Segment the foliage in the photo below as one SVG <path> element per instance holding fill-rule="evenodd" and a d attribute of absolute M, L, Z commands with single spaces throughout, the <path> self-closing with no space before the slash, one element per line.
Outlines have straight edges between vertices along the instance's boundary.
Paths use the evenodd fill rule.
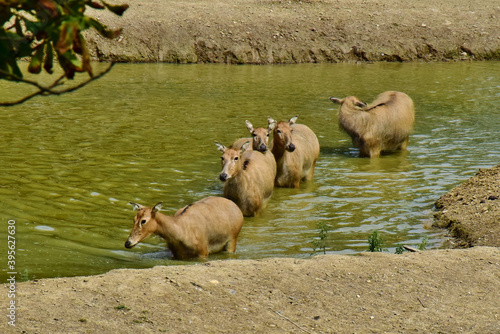
<path fill-rule="evenodd" d="M 426 234 L 422 239 L 421 243 L 419 244 L 417 248 L 422 251 L 423 250 L 425 250 L 428 245 L 429 238 Z"/>
<path fill-rule="evenodd" d="M 85 10 L 89 7 L 101 10 L 108 10 L 118 15 L 122 15 L 129 5 L 112 5 L 100 0 L 0 0 L 0 79 L 23 82 L 36 86 L 40 91 L 38 95 L 48 95 L 55 93 L 52 89 L 56 86 L 61 85 L 63 78 L 73 79 L 76 72 L 87 72 L 91 79 L 95 77 L 92 70 L 89 51 L 82 32 L 89 29 L 94 29 L 103 37 L 111 39 L 116 37 L 121 33 L 121 29 L 112 30 L 93 18 L 85 15 Z M 54 58 L 64 71 L 64 76 L 57 79 L 51 86 L 43 87 L 31 81 L 23 79 L 23 74 L 18 65 L 18 60 L 25 59 L 29 61 L 28 72 L 36 74 L 40 74 L 43 68 L 47 73 L 52 74 L 54 70 Z"/>
<path fill-rule="evenodd" d="M 30 280 L 30 276 L 29 271 L 30 270 L 26 269 L 21 273 L 21 280 L 24 281 L 28 281 Z M 35 278 L 34 274 L 33 276 L 33 280 Z"/>
<path fill-rule="evenodd" d="M 317 249 L 321 249 L 323 252 L 323 254 L 326 254 L 326 243 L 327 235 L 329 230 L 327 222 L 318 222 L 319 234 L 317 239 L 313 240 L 313 253 L 316 253 Z"/>
<path fill-rule="evenodd" d="M 421 251 L 425 250 L 427 248 L 429 239 L 428 235 L 424 235 L 420 243 L 420 244 L 417 245 L 417 249 Z M 402 254 L 406 251 L 405 246 L 399 245 L 396 248 L 395 254 Z M 410 250 L 413 251 L 415 250 Z"/>
<path fill-rule="evenodd" d="M 384 241 L 380 236 L 379 237 L 378 231 L 374 231 L 370 237 L 368 239 L 369 248 L 368 249 L 369 252 L 382 252 L 386 250 L 382 248 Z"/>
<path fill-rule="evenodd" d="M 402 254 L 406 251 L 405 250 L 404 246 L 400 245 L 399 245 L 396 247 L 395 254 Z"/>

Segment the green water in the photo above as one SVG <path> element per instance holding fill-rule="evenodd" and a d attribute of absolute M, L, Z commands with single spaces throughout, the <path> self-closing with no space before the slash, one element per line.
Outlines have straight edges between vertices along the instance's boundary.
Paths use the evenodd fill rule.
<path fill-rule="evenodd" d="M 321 152 L 313 182 L 298 189 L 276 189 L 262 217 L 246 218 L 235 255 L 213 255 L 211 259 L 250 259 L 270 257 L 310 257 L 320 221 L 329 226 L 326 244 L 327 253 L 354 254 L 367 250 L 367 237 L 377 229 L 385 240 L 385 245 L 392 253 L 397 244 L 417 245 L 425 235 L 429 237 L 429 248 L 439 248 L 445 240 L 445 231 L 424 228 L 432 222 L 434 200 L 481 169 L 500 163 L 500 62 L 474 63 L 400 64 L 343 64 L 272 66 L 133 64 L 118 65 L 104 78 L 74 93 L 58 97 L 36 98 L 20 106 L 0 109 L 1 172 L 0 177 L 0 274 L 3 283 L 7 274 L 7 226 L 9 220 L 16 220 L 16 271 L 32 278 L 97 274 L 116 268 L 136 268 L 178 263 L 170 258 L 160 237 L 150 238 L 130 251 L 123 248 L 135 214 L 127 203 L 131 200 L 148 206 L 162 200 L 164 213 L 173 214 L 178 208 L 209 195 L 221 195 L 220 154 L 214 144 L 215 139 L 229 146 L 234 139 L 248 135 L 244 122 L 247 118 L 256 126 L 264 126 L 268 115 L 280 120 L 299 114 L 299 121 L 311 127 L 319 137 Z M 413 97 L 416 108 L 416 123 L 407 154 L 393 154 L 374 160 L 357 158 L 348 137 L 339 131 L 336 121 L 337 107 L 328 100 L 329 96 L 355 95 L 368 101 L 384 90 L 400 90 Z M 9 100 L 27 90 L 23 86 L 0 82 L 1 100 Z"/>

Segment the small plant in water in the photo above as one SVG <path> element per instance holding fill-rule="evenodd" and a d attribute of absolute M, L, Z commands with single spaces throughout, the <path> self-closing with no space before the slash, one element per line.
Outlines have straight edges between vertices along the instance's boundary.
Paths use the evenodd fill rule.
<path fill-rule="evenodd" d="M 425 250 L 428 245 L 429 238 L 426 234 L 422 239 L 421 243 L 419 244 L 417 248 L 422 251 L 423 250 Z"/>
<path fill-rule="evenodd" d="M 386 251 L 386 250 L 382 248 L 383 243 L 384 243 L 383 239 L 379 236 L 378 231 L 374 231 L 370 237 L 368 239 L 369 248 L 368 249 L 369 252 L 381 252 Z"/>
<path fill-rule="evenodd" d="M 404 251 L 405 253 L 405 248 L 401 245 L 397 245 L 395 252 L 395 254 L 403 254 Z"/>
<path fill-rule="evenodd" d="M 30 270 L 26 269 L 21 273 L 21 280 L 24 281 L 29 281 L 30 279 L 29 271 Z M 35 275 L 33 275 L 33 280 L 35 277 Z"/>
<path fill-rule="evenodd" d="M 313 253 L 314 255 L 317 251 L 319 249 L 323 251 L 323 254 L 326 254 L 326 242 L 328 231 L 329 231 L 327 223 L 322 221 L 318 223 L 318 227 L 319 231 L 318 238 L 313 239 Z"/>
<path fill-rule="evenodd" d="M 422 239 L 420 243 L 420 244 L 417 245 L 417 249 L 421 251 L 425 250 L 428 245 L 429 238 L 426 234 Z M 397 245 L 395 253 L 397 254 L 401 254 L 406 251 L 407 251 L 404 246 L 400 245 Z"/>

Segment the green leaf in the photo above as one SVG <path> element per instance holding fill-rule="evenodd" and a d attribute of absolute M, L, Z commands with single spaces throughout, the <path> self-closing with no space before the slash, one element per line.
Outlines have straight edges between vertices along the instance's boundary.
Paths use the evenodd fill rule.
<path fill-rule="evenodd" d="M 28 71 L 31 73 L 38 74 L 41 72 L 42 63 L 44 54 L 45 44 L 40 44 L 37 48 L 34 55 L 33 55 L 30 63 L 28 67 Z"/>
<path fill-rule="evenodd" d="M 102 1 L 106 8 L 117 15 L 121 16 L 129 7 L 129 5 L 128 4 L 120 5 L 112 5 Z"/>
<path fill-rule="evenodd" d="M 31 32 L 35 39 L 41 40 L 48 36 L 53 29 L 57 25 L 53 22 L 55 21 L 49 22 L 44 21 L 46 20 L 31 20 L 27 18 L 23 17 L 22 16 L 22 20 L 24 24 L 26 32 Z"/>
<path fill-rule="evenodd" d="M 68 51 L 62 55 L 68 62 L 73 67 L 74 71 L 79 72 L 83 71 L 82 67 L 82 63 L 75 53 L 71 51 Z"/>
<path fill-rule="evenodd" d="M 2 43 L 7 53 L 3 53 L 4 55 L 7 54 L 9 57 L 16 58 L 28 57 L 31 56 L 33 51 L 28 40 L 14 32 L 4 30 L 4 29 L 0 28 L 0 43 Z"/>
<path fill-rule="evenodd" d="M 58 54 L 58 60 L 60 65 L 63 69 L 65 73 L 65 75 L 68 79 L 72 79 L 74 78 L 74 74 L 78 71 L 79 67 L 81 68 L 81 64 L 78 59 L 76 55 L 72 50 L 70 50 L 63 54 Z"/>
<path fill-rule="evenodd" d="M 17 77 L 21 78 L 24 76 L 23 75 L 16 62 L 15 59 L 10 58 L 5 60 L 1 58 L 0 59 L 0 70 L 1 70 L 6 73 L 14 75 Z M 0 73 L 0 78 L 6 78 L 7 80 L 11 80 L 10 76 L 2 73 Z M 2 51 L 1 47 L 0 51 Z"/>
<path fill-rule="evenodd" d="M 15 24 L 16 32 L 18 36 L 22 36 L 23 38 L 23 32 L 20 22 L 21 20 L 23 20 L 18 17 L 16 17 L 15 22 Z"/>

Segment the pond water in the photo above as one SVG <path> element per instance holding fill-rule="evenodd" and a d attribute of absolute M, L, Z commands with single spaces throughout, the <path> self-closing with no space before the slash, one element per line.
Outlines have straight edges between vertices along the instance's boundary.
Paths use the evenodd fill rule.
<path fill-rule="evenodd" d="M 184 263 L 171 260 L 161 239 L 154 236 L 130 250 L 123 248 L 135 215 L 128 201 L 151 205 L 163 200 L 163 213 L 172 214 L 180 207 L 207 196 L 222 194 L 222 183 L 217 179 L 220 172 L 220 154 L 214 144 L 215 140 L 228 145 L 237 138 L 248 136 L 244 121 L 248 119 L 257 127 L 266 125 L 267 115 L 282 121 L 298 114 L 300 123 L 306 124 L 318 134 L 321 149 L 314 180 L 298 189 L 277 189 L 261 217 L 245 219 L 236 254 L 216 254 L 209 259 L 254 259 L 270 257 L 310 257 L 322 223 L 329 227 L 324 246 L 327 253 L 352 254 L 367 251 L 369 234 L 377 230 L 385 241 L 385 246 L 391 253 L 399 244 L 416 245 L 427 235 L 429 248 L 440 248 L 445 240 L 445 231 L 428 228 L 433 218 L 433 204 L 441 195 L 476 173 L 479 168 L 488 168 L 500 163 L 500 62 L 390 64 L 312 64 L 277 66 L 183 65 L 163 64 L 119 64 L 103 78 L 74 93 L 57 97 L 37 97 L 20 106 L 0 109 L 1 156 L 0 201 L 1 274 L 3 283 L 7 273 L 7 224 L 14 219 L 16 228 L 16 271 L 26 278 L 34 278 L 99 274 L 114 268 L 136 268 Z M 337 107 L 327 97 L 354 95 L 368 102 L 385 90 L 400 90 L 412 97 L 416 107 L 416 122 L 408 152 L 386 155 L 379 159 L 359 158 L 348 137 L 337 126 Z M 1 96 L 4 101 L 27 91 L 23 86 L 0 82 Z"/>

